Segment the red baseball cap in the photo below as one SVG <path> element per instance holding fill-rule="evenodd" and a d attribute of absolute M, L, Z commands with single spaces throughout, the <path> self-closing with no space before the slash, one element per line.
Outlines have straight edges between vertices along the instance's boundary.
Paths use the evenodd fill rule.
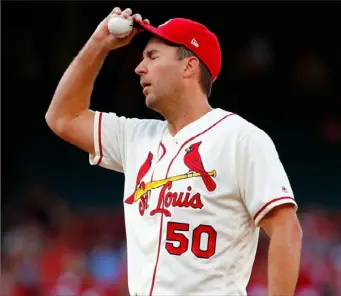
<path fill-rule="evenodd" d="M 147 31 L 174 44 L 182 45 L 190 50 L 206 65 L 212 76 L 213 81 L 217 78 L 221 70 L 222 56 L 219 42 L 217 36 L 213 33 L 205 26 L 189 19 L 181 18 L 174 18 L 157 27 L 151 26 L 141 21 L 137 23 L 142 26 Z"/>

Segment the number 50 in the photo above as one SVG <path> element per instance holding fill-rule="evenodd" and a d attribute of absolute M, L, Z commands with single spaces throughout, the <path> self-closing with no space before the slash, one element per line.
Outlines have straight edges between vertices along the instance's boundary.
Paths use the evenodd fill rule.
<path fill-rule="evenodd" d="M 216 250 L 216 243 L 217 233 L 212 226 L 200 224 L 199 226 L 193 229 L 192 236 L 191 250 L 194 255 L 199 258 L 207 259 L 214 255 Z M 189 232 L 189 224 L 185 223 L 172 222 L 168 222 L 167 227 L 167 231 L 165 248 L 170 254 L 180 256 L 188 250 L 189 246 L 189 241 L 187 237 L 181 232 Z M 208 236 L 206 249 L 201 249 L 201 240 L 204 233 Z"/>

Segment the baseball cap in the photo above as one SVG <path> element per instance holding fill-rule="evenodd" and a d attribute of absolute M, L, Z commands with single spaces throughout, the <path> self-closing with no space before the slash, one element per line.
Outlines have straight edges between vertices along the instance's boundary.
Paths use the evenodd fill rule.
<path fill-rule="evenodd" d="M 186 47 L 194 53 L 203 63 L 207 67 L 211 74 L 213 81 L 217 78 L 221 70 L 222 56 L 219 42 L 217 36 L 202 24 L 186 18 L 174 18 L 169 20 L 157 27 L 145 23 L 139 20 L 138 24 L 145 30 L 169 42 Z"/>

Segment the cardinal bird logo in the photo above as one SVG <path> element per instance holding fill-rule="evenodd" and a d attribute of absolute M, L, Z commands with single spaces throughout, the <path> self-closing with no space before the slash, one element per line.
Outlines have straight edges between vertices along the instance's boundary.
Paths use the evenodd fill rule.
<path fill-rule="evenodd" d="M 214 191 L 216 187 L 216 183 L 215 182 L 208 172 L 204 169 L 204 166 L 199 151 L 199 147 L 201 144 L 201 140 L 200 142 L 194 143 L 187 148 L 185 149 L 186 153 L 184 156 L 184 161 L 185 165 L 189 168 L 190 172 L 194 172 L 199 174 L 203 181 L 208 191 Z"/>
<path fill-rule="evenodd" d="M 149 152 L 146 159 L 140 168 L 136 179 L 135 189 L 132 195 L 129 196 L 125 201 L 125 202 L 129 204 L 133 204 L 134 202 L 135 193 L 136 189 L 140 186 L 143 188 L 145 186 L 144 182 L 140 182 L 147 173 L 151 167 L 152 162 L 153 158 L 153 154 L 150 152 Z"/>

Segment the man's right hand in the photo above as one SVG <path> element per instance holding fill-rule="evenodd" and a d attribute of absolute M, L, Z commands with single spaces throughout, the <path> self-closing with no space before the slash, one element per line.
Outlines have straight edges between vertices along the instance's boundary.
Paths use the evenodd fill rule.
<path fill-rule="evenodd" d="M 133 19 L 133 21 L 142 21 L 142 16 L 140 14 L 136 14 L 132 15 L 132 11 L 129 7 L 123 11 L 117 6 L 99 25 L 91 37 L 91 39 L 97 43 L 101 44 L 105 50 L 109 51 L 128 45 L 134 37 L 139 31 L 140 29 L 134 27 L 131 33 L 126 37 L 122 38 L 118 38 L 111 34 L 108 29 L 108 22 L 109 18 L 112 14 L 123 15 L 123 17 L 129 19 Z M 143 21 L 149 24 L 149 20 L 145 19 Z"/>

